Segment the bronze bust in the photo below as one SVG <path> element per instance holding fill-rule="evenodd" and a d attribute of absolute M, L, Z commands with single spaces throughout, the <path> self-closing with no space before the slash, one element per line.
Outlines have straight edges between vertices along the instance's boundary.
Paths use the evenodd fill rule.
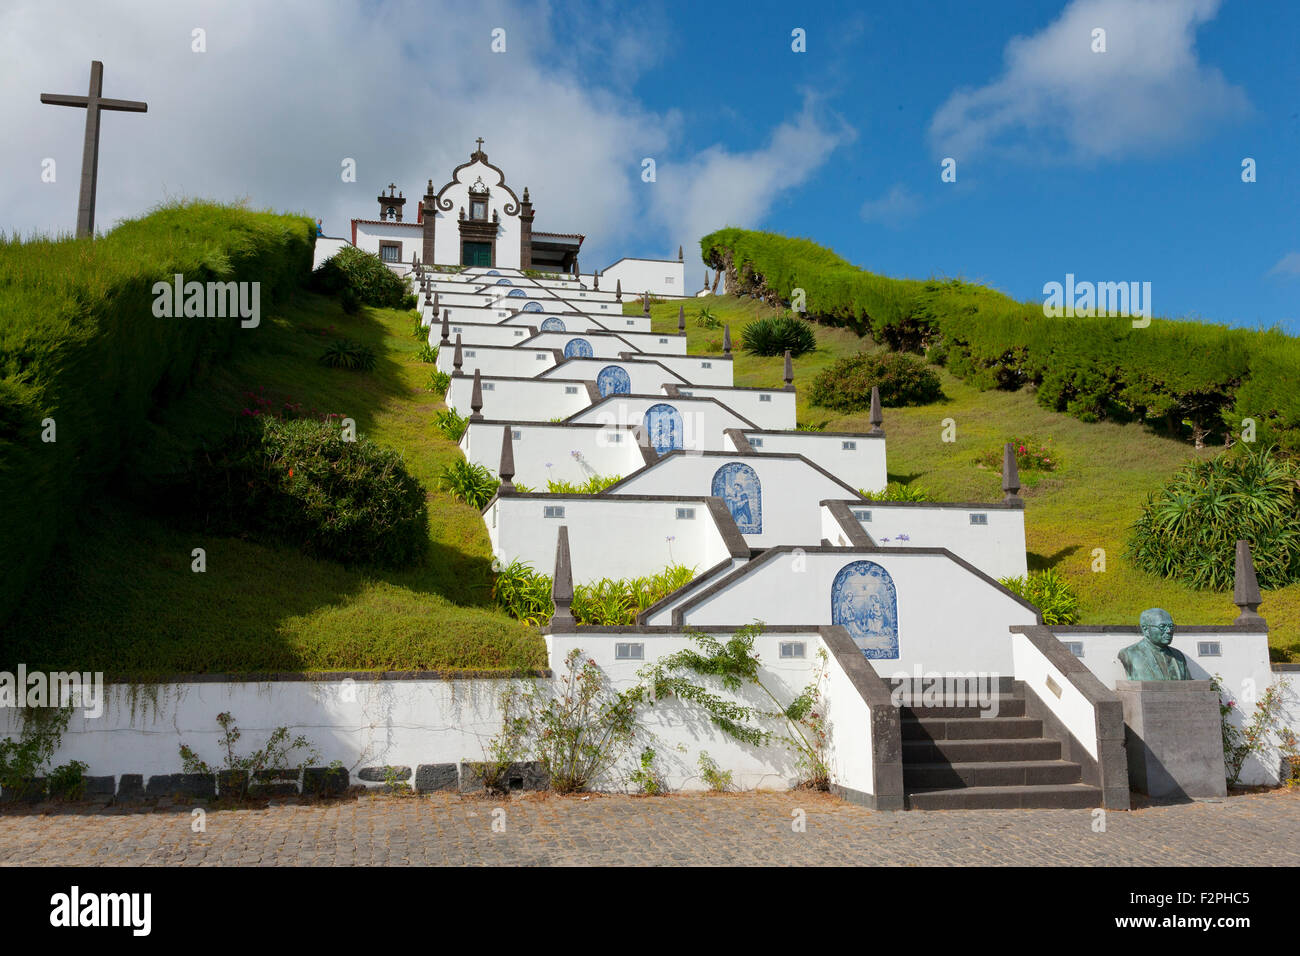
<path fill-rule="evenodd" d="M 1127 679 L 1136 681 L 1191 680 L 1185 657 L 1181 652 L 1171 647 L 1174 626 L 1171 615 L 1160 607 L 1144 610 L 1140 617 L 1139 626 L 1144 636 L 1142 640 L 1120 651 L 1117 656 L 1124 667 Z"/>

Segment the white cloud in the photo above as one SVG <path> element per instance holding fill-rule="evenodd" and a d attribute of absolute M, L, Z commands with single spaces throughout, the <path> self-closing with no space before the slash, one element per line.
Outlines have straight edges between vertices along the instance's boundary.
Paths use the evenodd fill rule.
<path fill-rule="evenodd" d="M 611 43 L 575 47 L 557 33 L 569 28 L 565 11 L 493 0 L 458 9 L 394 0 L 321 4 L 308 0 L 220 0 L 184 5 L 165 0 L 136 0 L 125 11 L 100 3 L 75 4 L 55 18 L 44 0 L 10 0 L 0 11 L 0 130 L 0 202 L 6 230 L 70 232 L 75 225 L 84 112 L 39 104 L 40 92 L 82 93 L 94 58 L 105 62 L 105 96 L 149 101 L 148 114 L 105 113 L 102 121 L 97 224 L 101 231 L 170 197 L 249 198 L 253 204 L 323 217 L 328 234 L 345 235 L 350 217 L 374 215 L 379 188 L 393 180 L 413 204 L 431 177 L 438 189 L 456 164 L 466 161 L 477 136 L 518 194 L 528 185 L 538 211 L 535 229 L 587 233 L 581 263 L 589 270 L 625 254 L 665 255 L 692 239 L 691 226 L 660 216 L 648 236 L 642 210 L 660 207 L 641 190 L 640 165 L 643 156 L 666 157 L 682 123 L 674 112 L 650 110 L 630 94 L 629 77 L 651 68 L 658 49 L 655 19 L 629 18 L 613 6 L 584 12 L 584 28 Z M 828 140 L 819 126 L 803 117 L 777 128 L 770 149 L 735 157 L 715 147 L 681 157 L 681 169 L 701 173 L 716 185 L 698 194 L 706 203 L 731 194 L 735 181 L 716 174 L 729 169 L 744 181 L 743 194 L 717 204 L 725 216 L 691 218 L 715 228 L 732 215 L 755 219 L 784 185 L 798 181 L 823 161 Z M 339 178 L 343 158 L 356 159 L 359 181 L 348 185 Z M 41 161 L 49 156 L 58 162 L 57 183 L 41 183 Z M 491 53 L 491 30 L 507 30 L 507 53 Z M 206 30 L 207 53 L 191 52 L 191 30 Z M 656 196 L 672 188 L 671 164 L 664 164 Z"/>
<path fill-rule="evenodd" d="M 1268 275 L 1278 275 L 1291 277 L 1300 276 L 1300 252 L 1290 252 L 1285 255 L 1269 270 Z"/>
<path fill-rule="evenodd" d="M 889 226 L 895 226 L 919 212 L 921 203 L 919 197 L 900 184 L 894 184 L 886 194 L 877 199 L 864 201 L 860 209 L 860 216 L 864 221 L 878 223 Z"/>
<path fill-rule="evenodd" d="M 1195 46 L 1195 30 L 1216 15 L 1220 0 L 1073 0 L 1054 22 L 1034 35 L 1012 37 L 1004 51 L 1004 73 L 983 87 L 956 90 L 934 114 L 929 133 L 936 155 L 966 158 L 983 150 L 1083 161 L 1154 152 L 1197 137 L 1213 124 L 1244 115 L 1250 108 L 1244 92 L 1226 81 L 1218 69 L 1200 63 Z M 1092 52 L 1093 29 L 1105 29 L 1106 53 Z"/>
<path fill-rule="evenodd" d="M 825 114 L 814 96 L 806 94 L 799 114 L 775 127 L 765 146 L 746 152 L 734 152 L 716 144 L 686 159 L 657 161 L 657 182 L 643 185 L 650 193 L 650 218 L 681 239 L 687 262 L 687 289 L 696 289 L 703 280 L 703 267 L 699 255 L 698 238 L 724 226 L 756 228 L 782 193 L 805 183 L 835 148 L 853 141 L 856 133 L 840 119 Z"/>

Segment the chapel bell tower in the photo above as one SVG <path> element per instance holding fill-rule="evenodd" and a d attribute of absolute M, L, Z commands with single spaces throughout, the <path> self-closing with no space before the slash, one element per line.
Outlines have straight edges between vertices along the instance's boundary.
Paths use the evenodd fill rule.
<path fill-rule="evenodd" d="M 395 183 L 390 183 L 388 187 L 388 195 L 384 194 L 382 190 L 377 199 L 379 203 L 379 220 L 402 222 L 403 217 L 403 208 L 405 200 L 401 192 L 395 192 L 396 188 Z"/>

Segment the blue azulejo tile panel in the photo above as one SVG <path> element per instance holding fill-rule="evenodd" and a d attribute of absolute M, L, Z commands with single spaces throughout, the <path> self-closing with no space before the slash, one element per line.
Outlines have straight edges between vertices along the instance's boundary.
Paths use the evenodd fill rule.
<path fill-rule="evenodd" d="M 652 446 L 661 455 L 670 451 L 684 448 L 684 426 L 681 414 L 672 404 L 658 403 L 649 407 L 644 416 L 643 424 Z"/>
<path fill-rule="evenodd" d="M 762 497 L 759 477 L 753 467 L 741 462 L 729 462 L 716 470 L 711 483 L 711 495 L 723 498 L 741 534 L 757 534 L 762 532 Z"/>
<path fill-rule="evenodd" d="M 630 394 L 631 389 L 630 376 L 626 370 L 618 366 L 611 365 L 604 368 L 598 373 L 597 380 L 598 391 L 602 398 L 610 395 L 621 394 Z"/>
<path fill-rule="evenodd" d="M 895 586 L 888 572 L 878 564 L 864 559 L 846 564 L 837 574 L 832 585 L 831 598 L 832 623 L 844 626 L 867 659 L 895 659 L 899 657 L 897 602 Z"/>

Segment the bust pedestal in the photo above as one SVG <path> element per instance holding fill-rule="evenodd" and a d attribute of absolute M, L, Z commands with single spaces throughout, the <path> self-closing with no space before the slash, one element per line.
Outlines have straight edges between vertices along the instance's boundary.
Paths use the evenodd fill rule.
<path fill-rule="evenodd" d="M 1115 691 L 1121 702 L 1126 729 L 1126 746 L 1130 788 L 1154 797 L 1213 797 L 1226 795 L 1226 780 L 1218 696 L 1209 680 L 1174 680 L 1142 681 L 1116 680 Z"/>

